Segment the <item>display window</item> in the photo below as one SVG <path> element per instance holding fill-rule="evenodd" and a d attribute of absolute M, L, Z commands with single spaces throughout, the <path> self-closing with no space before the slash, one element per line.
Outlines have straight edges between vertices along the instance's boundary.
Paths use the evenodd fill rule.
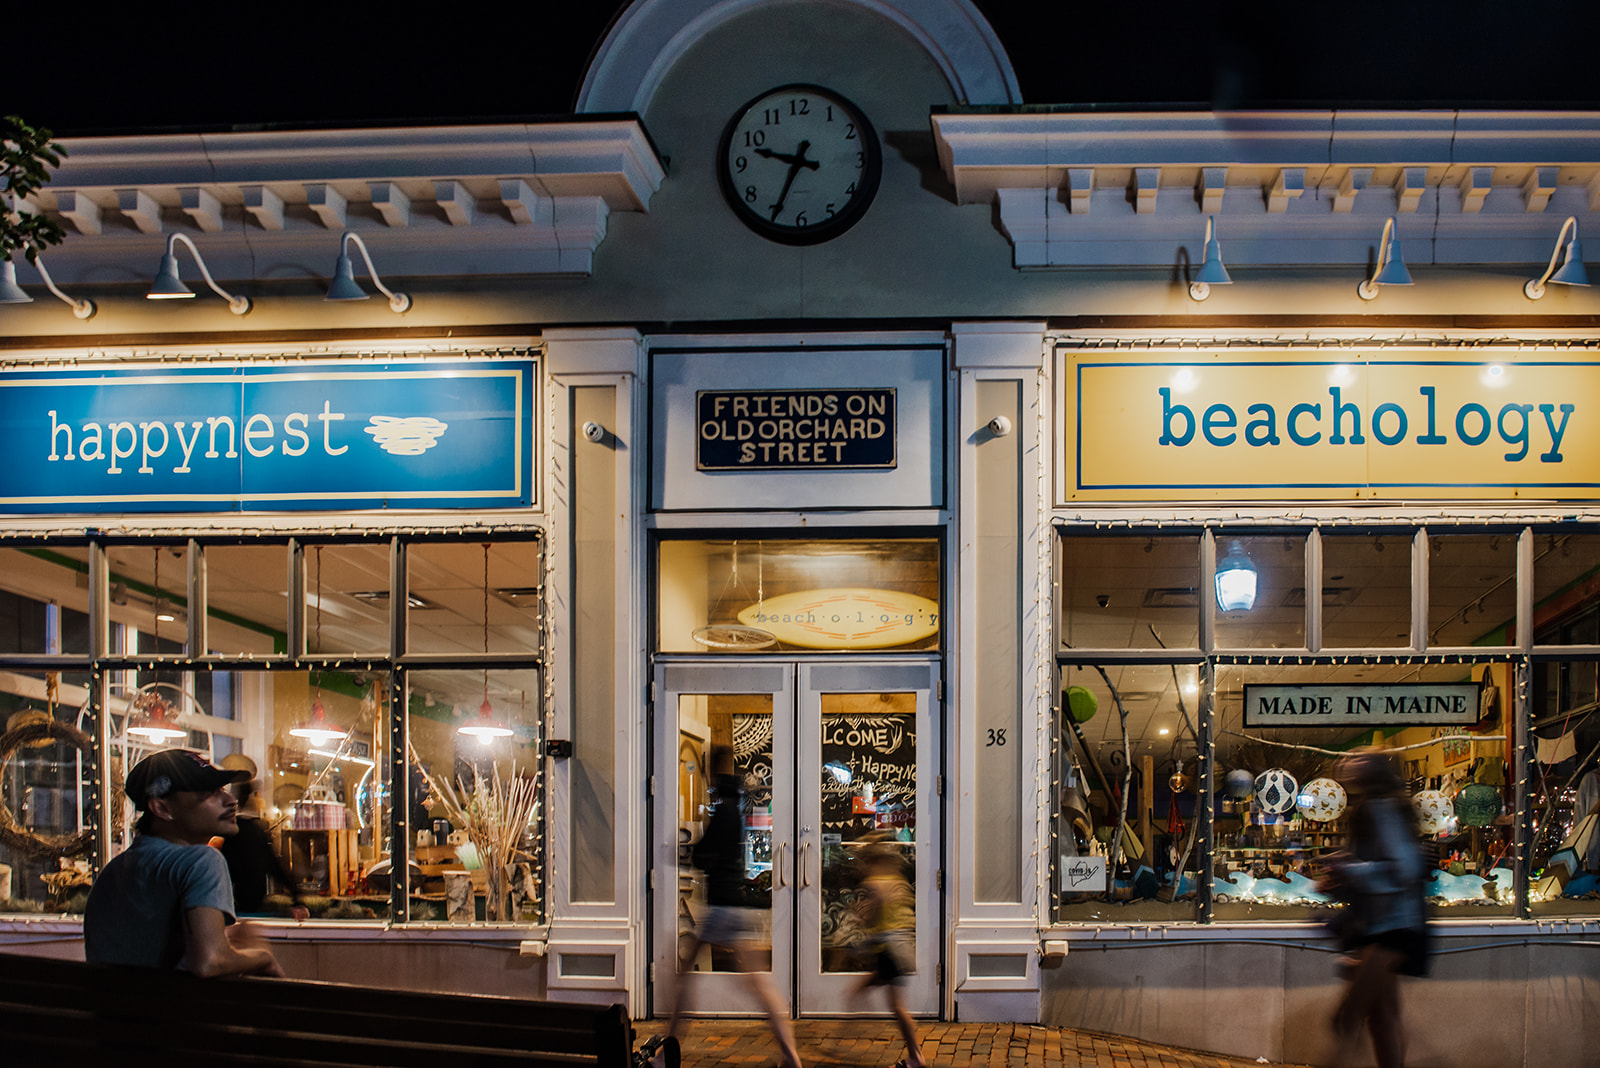
<path fill-rule="evenodd" d="M 1058 528 L 1058 676 L 1061 696 L 1054 721 L 1051 898 L 1057 921 L 1310 919 L 1336 903 L 1317 886 L 1329 854 L 1349 846 L 1351 800 L 1341 776 L 1340 758 L 1364 746 L 1387 749 L 1403 779 L 1426 864 L 1426 895 L 1435 916 L 1600 915 L 1600 718 L 1600 559 L 1590 534 L 1559 528 L 1508 527 L 1467 530 L 1451 527 L 1228 528 L 1104 533 L 1068 525 Z M 1187 587 L 1158 562 L 1191 548 L 1199 548 Z M 1169 640 L 1177 611 L 1195 614 L 1194 649 Z"/>
<path fill-rule="evenodd" d="M 887 651 L 904 652 L 938 650 L 944 628 L 940 599 L 940 554 L 936 538 L 892 538 L 817 540 L 759 538 L 724 540 L 664 540 L 660 543 L 658 645 L 662 652 L 724 654 L 791 652 L 849 653 Z"/>
<path fill-rule="evenodd" d="M 1199 836 L 1203 806 L 1197 783 L 1199 670 L 1195 664 L 1110 664 L 1062 667 L 1062 700 L 1055 733 L 1053 784 L 1058 807 L 1053 829 L 1052 886 L 1058 920 L 1092 922 L 1194 920 L 1205 847 Z"/>
<path fill-rule="evenodd" d="M 131 842 L 134 811 L 120 793 L 124 769 L 158 749 L 186 746 L 253 777 L 237 790 L 259 854 L 234 874 L 240 914 L 282 916 L 303 905 L 314 919 L 386 922 L 542 922 L 544 915 L 543 723 L 545 711 L 542 541 L 532 530 L 522 535 L 409 535 L 401 537 L 126 540 L 0 547 L 0 703 L 7 729 L 0 788 L 0 912 L 81 913 L 98 851 L 112 856 Z M 87 608 L 105 604 L 105 632 L 97 649 Z M 109 749 L 94 743 L 103 723 Z"/>

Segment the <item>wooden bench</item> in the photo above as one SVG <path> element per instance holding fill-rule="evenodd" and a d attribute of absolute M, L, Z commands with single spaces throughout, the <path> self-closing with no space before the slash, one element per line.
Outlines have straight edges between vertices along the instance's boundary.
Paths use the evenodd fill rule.
<path fill-rule="evenodd" d="M 0 1043 L 7 1065 L 79 1064 L 128 1066 L 147 1063 L 265 1066 L 277 1065 L 445 1068 L 507 1065 L 570 1068 L 635 1068 L 660 1050 L 667 1065 L 677 1068 L 677 1042 L 654 1039 L 636 1052 L 635 1034 L 624 1006 L 559 1003 L 494 996 L 422 993 L 316 981 L 257 978 L 198 979 L 185 973 L 115 967 L 0 953 Z"/>

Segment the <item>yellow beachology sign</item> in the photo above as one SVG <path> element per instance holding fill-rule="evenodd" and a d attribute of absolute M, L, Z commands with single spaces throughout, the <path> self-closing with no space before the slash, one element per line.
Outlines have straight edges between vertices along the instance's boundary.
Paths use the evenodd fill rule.
<path fill-rule="evenodd" d="M 1063 351 L 1057 372 L 1062 420 L 1063 497 L 1067 500 L 1510 498 L 1516 499 L 1600 498 L 1600 354 L 1501 349 L 1291 349 L 1184 353 Z"/>
<path fill-rule="evenodd" d="M 924 597 L 899 591 L 850 587 L 841 587 L 788 593 L 769 598 L 738 613 L 740 623 L 771 633 L 781 643 L 802 648 L 844 650 L 890 648 L 928 639 L 938 633 L 940 618 L 939 604 Z"/>

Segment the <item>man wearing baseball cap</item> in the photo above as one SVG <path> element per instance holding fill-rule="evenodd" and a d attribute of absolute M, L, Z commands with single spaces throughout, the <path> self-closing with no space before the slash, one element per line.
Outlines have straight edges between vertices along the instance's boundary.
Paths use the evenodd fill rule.
<path fill-rule="evenodd" d="M 84 918 L 85 957 L 89 962 L 184 970 L 205 977 L 241 974 L 284 976 L 282 968 L 260 940 L 246 934 L 246 925 L 235 925 L 233 888 L 225 859 L 207 844 L 212 837 L 237 834 L 236 801 L 227 786 L 249 777 L 249 771 L 217 769 L 201 754 L 186 750 L 164 750 L 142 759 L 126 776 L 125 791 L 140 812 L 132 845 L 108 863 L 92 887 Z"/>

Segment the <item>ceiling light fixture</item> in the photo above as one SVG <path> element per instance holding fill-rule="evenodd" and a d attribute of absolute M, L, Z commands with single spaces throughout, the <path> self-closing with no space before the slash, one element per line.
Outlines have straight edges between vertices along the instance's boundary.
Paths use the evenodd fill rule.
<path fill-rule="evenodd" d="M 313 745 L 326 746 L 344 737 L 346 732 L 329 723 L 326 717 L 326 711 L 321 701 L 317 699 L 311 707 L 309 719 L 298 724 L 289 731 L 291 736 L 309 740 Z"/>
<path fill-rule="evenodd" d="M 1377 298 L 1380 286 L 1391 285 L 1410 286 L 1414 283 L 1403 259 L 1395 216 L 1391 216 L 1386 219 L 1380 240 L 1378 257 L 1373 277 L 1358 284 L 1358 295 L 1367 302 Z"/>
<path fill-rule="evenodd" d="M 1232 284 L 1232 280 L 1223 264 L 1220 253 L 1220 245 L 1216 235 L 1214 216 L 1207 216 L 1203 263 L 1189 287 L 1189 295 L 1197 302 L 1207 300 L 1211 286 Z"/>
<path fill-rule="evenodd" d="M 470 737 L 476 737 L 482 745 L 489 746 L 495 739 L 511 736 L 514 731 L 495 718 L 488 691 L 488 668 L 483 670 L 483 700 L 476 717 L 458 728 L 458 733 Z M 486 656 L 489 651 L 489 559 L 490 543 L 482 544 L 483 554 L 483 616 L 482 631 L 483 651 Z"/>
<path fill-rule="evenodd" d="M 209 288 L 229 302 L 229 309 L 234 315 L 241 316 L 249 312 L 252 306 L 248 297 L 228 293 L 212 277 L 195 243 L 183 233 L 169 234 L 165 252 L 162 257 L 151 289 L 146 295 L 147 299 L 155 300 L 176 299 L 191 299 L 196 295 L 179 277 L 175 251 L 176 244 L 180 241 L 189 248 Z"/>
<path fill-rule="evenodd" d="M 188 731 L 178 724 L 179 715 L 169 702 L 152 687 L 146 687 L 137 694 L 131 703 L 131 714 L 125 734 L 158 744 L 188 737 Z"/>
<path fill-rule="evenodd" d="M 411 299 L 407 294 L 390 290 L 383 284 L 376 271 L 365 244 L 354 231 L 345 231 L 341 237 L 340 252 L 335 266 L 334 277 L 324 298 L 328 301 L 357 301 L 370 299 L 370 295 L 354 279 L 352 262 L 348 252 L 348 245 L 353 242 L 360 252 L 375 287 L 387 297 L 392 311 L 404 314 L 411 306 Z"/>
<path fill-rule="evenodd" d="M 1258 573 L 1253 563 L 1245 552 L 1241 541 L 1235 539 L 1230 542 L 1227 553 L 1217 565 L 1215 580 L 1216 605 L 1224 612 L 1239 611 L 1249 611 L 1256 601 Z"/>
<path fill-rule="evenodd" d="M 1539 300 L 1544 296 L 1547 283 L 1588 287 L 1590 283 L 1584 266 L 1577 219 L 1570 215 L 1562 225 L 1548 265 L 1540 278 L 1529 280 L 1524 287 L 1525 296 L 1531 300 Z M 1560 268 L 1556 269 L 1556 259 L 1565 248 L 1565 259 Z M 1566 236 L 1570 227 L 1571 233 L 1570 241 Z"/>

